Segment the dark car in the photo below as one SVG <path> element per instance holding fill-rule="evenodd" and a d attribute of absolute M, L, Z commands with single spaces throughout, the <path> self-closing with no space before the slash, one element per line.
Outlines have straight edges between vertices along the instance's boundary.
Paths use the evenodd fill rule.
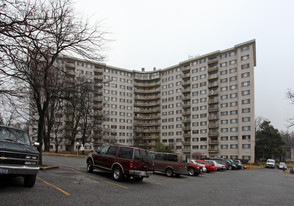
<path fill-rule="evenodd" d="M 33 187 L 35 183 L 37 174 L 39 170 L 38 161 L 39 163 L 39 153 L 35 147 L 31 143 L 28 135 L 25 131 L 18 129 L 10 127 L 0 125 L 0 175 L 3 176 L 9 175 L 12 176 L 24 176 L 24 186 L 29 187 Z"/>
<path fill-rule="evenodd" d="M 106 171 L 111 172 L 113 177 L 117 181 L 121 181 L 124 177 L 131 178 L 136 180 L 141 181 L 145 178 L 149 178 L 149 175 L 153 173 L 153 162 L 150 154 L 148 150 L 143 149 L 134 147 L 121 146 L 113 145 L 108 145 L 103 147 L 95 152 L 89 154 L 86 161 L 87 163 L 87 171 L 92 173 L 94 169 L 98 169 Z"/>
<path fill-rule="evenodd" d="M 237 169 L 244 169 L 244 168 L 241 161 L 239 160 L 233 160 L 234 163 L 237 167 Z"/>
<path fill-rule="evenodd" d="M 219 160 L 225 164 L 226 165 L 226 169 L 228 170 L 232 170 L 237 169 L 237 167 L 235 163 L 232 163 L 234 162 L 230 159 L 224 158 L 211 158 L 211 160 Z"/>

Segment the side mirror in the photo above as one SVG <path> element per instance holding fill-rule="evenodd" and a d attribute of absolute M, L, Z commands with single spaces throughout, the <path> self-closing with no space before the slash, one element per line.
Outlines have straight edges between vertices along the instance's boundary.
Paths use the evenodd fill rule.
<path fill-rule="evenodd" d="M 100 152 L 101 148 L 99 146 L 96 151 L 96 153 L 100 154 Z"/>

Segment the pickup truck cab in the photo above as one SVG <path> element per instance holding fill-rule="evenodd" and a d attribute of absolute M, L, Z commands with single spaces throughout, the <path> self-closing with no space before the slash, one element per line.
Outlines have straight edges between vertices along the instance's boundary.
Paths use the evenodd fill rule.
<path fill-rule="evenodd" d="M 267 159 L 266 163 L 266 167 L 269 168 L 275 168 L 275 160 L 273 159 Z"/>
<path fill-rule="evenodd" d="M 148 178 L 150 174 L 153 174 L 153 162 L 150 155 L 149 151 L 144 149 L 133 147 L 122 146 L 114 145 L 108 145 L 98 149 L 96 152 L 94 152 L 89 154 L 86 161 L 87 165 L 87 171 L 92 173 L 94 169 L 99 169 L 104 171 L 111 172 L 114 180 L 119 181 L 125 177 L 132 178 L 141 182 L 144 178 Z"/>
<path fill-rule="evenodd" d="M 0 175 L 3 176 L 9 175 L 12 176 L 24 176 L 24 186 L 29 187 L 33 187 L 35 183 L 36 177 L 39 170 L 38 161 L 39 163 L 39 153 L 35 147 L 31 143 L 28 135 L 25 131 L 18 129 L 10 127 L 0 125 Z"/>

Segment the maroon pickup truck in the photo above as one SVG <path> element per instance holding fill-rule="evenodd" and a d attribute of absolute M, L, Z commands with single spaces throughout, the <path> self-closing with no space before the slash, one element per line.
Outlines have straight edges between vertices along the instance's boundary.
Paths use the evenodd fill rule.
<path fill-rule="evenodd" d="M 98 149 L 96 152 L 94 152 L 89 154 L 86 161 L 87 163 L 87 171 L 92 173 L 94 169 L 98 169 L 106 171 L 111 172 L 114 180 L 119 181 L 125 177 L 140 181 L 144 178 L 148 178 L 149 174 L 153 174 L 153 162 L 150 154 L 147 150 L 139 148 L 123 146 L 112 145 L 108 145 Z"/>

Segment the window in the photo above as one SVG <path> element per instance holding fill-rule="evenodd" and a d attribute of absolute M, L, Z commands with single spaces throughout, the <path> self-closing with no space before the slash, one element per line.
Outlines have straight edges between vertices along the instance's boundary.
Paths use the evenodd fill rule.
<path fill-rule="evenodd" d="M 250 67 L 250 66 L 249 62 L 248 64 L 245 64 L 241 65 L 241 69 L 246 69 Z"/>
<path fill-rule="evenodd" d="M 236 127 L 232 127 L 231 129 L 230 127 L 230 132 L 237 132 L 238 130 L 238 128 Z"/>
<path fill-rule="evenodd" d="M 224 83 L 228 82 L 228 78 L 223 78 L 225 79 L 221 79 L 220 82 L 220 83 Z"/>
<path fill-rule="evenodd" d="M 108 152 L 106 154 L 108 155 L 115 156 L 117 151 L 117 147 L 115 146 L 110 146 Z"/>
<path fill-rule="evenodd" d="M 250 72 L 245 72 L 247 73 L 242 73 L 241 76 L 243 78 L 249 77 L 250 76 Z"/>
<path fill-rule="evenodd" d="M 237 63 L 237 61 L 236 60 L 232 60 L 228 62 L 230 63 L 228 64 L 233 65 Z"/>
<path fill-rule="evenodd" d="M 248 50 L 249 50 L 249 46 L 245 46 L 241 48 L 241 52 Z"/>
<path fill-rule="evenodd" d="M 228 141 L 228 136 L 222 136 L 221 139 L 221 141 Z"/>
<path fill-rule="evenodd" d="M 230 107 L 233 107 L 238 106 L 238 102 L 236 101 L 237 102 L 232 102 L 230 103 Z"/>
<path fill-rule="evenodd" d="M 231 100 L 233 98 L 237 98 L 238 94 L 237 96 L 237 93 L 232 93 L 234 94 L 230 94 L 230 96 Z"/>
<path fill-rule="evenodd" d="M 251 145 L 249 144 L 242 144 L 242 149 L 250 149 L 251 147 Z"/>
<path fill-rule="evenodd" d="M 231 119 L 230 122 L 232 124 L 234 124 L 238 123 L 238 119 Z"/>
<path fill-rule="evenodd" d="M 237 52 L 233 51 L 229 53 L 229 56 L 235 56 L 237 54 L 235 53 Z"/>
<path fill-rule="evenodd" d="M 221 124 L 228 124 L 228 120 L 221 120 Z"/>
<path fill-rule="evenodd" d="M 131 159 L 133 155 L 133 149 L 131 148 L 121 147 L 119 153 L 118 152 L 118 157 L 123 158 Z"/>
<path fill-rule="evenodd" d="M 246 91 L 242 91 L 242 96 L 249 95 L 250 95 L 250 90 L 244 90 Z"/>
<path fill-rule="evenodd" d="M 228 128 L 223 128 L 222 127 L 221 132 L 224 133 L 228 132 Z"/>
<path fill-rule="evenodd" d="M 237 80 L 237 76 L 232 76 L 234 77 L 230 77 L 230 82 L 235 81 Z"/>
<path fill-rule="evenodd" d="M 220 72 L 220 75 L 226 75 L 227 74 L 227 70 L 224 70 Z"/>
<path fill-rule="evenodd" d="M 226 67 L 227 66 L 227 62 L 224 62 L 220 64 L 220 67 Z"/>
<path fill-rule="evenodd" d="M 238 113 L 238 111 L 236 110 L 232 110 L 231 112 L 230 110 L 230 115 L 237 115 Z"/>
<path fill-rule="evenodd" d="M 222 59 L 227 58 L 227 54 L 222 54 L 221 56 L 220 54 L 220 59 Z"/>
<path fill-rule="evenodd" d="M 205 79 L 206 78 L 206 74 L 202 74 L 204 75 L 200 75 L 200 79 Z"/>
<path fill-rule="evenodd" d="M 221 112 L 221 116 L 228 116 L 228 111 L 224 111 L 226 112 Z"/>
<path fill-rule="evenodd" d="M 206 70 L 206 69 L 205 65 L 204 67 L 202 67 L 199 69 L 201 73 L 202 72 Z"/>
<path fill-rule="evenodd" d="M 230 147 L 230 149 L 238 149 L 238 144 L 231 144 Z"/>
<path fill-rule="evenodd" d="M 249 117 L 244 117 L 243 119 L 242 117 L 242 122 L 250 122 L 251 118 Z"/>
<path fill-rule="evenodd" d="M 192 149 L 199 149 L 199 146 L 198 145 L 194 145 L 193 144 Z"/>
<path fill-rule="evenodd" d="M 237 68 L 233 68 L 229 70 L 229 73 L 233 73 L 237 72 Z"/>
<path fill-rule="evenodd" d="M 221 108 L 224 108 L 228 107 L 228 103 L 222 103 L 221 106 Z"/>
<path fill-rule="evenodd" d="M 242 87 L 250 86 L 250 81 L 246 81 L 241 83 Z"/>
<path fill-rule="evenodd" d="M 241 56 L 241 61 L 243 61 L 249 59 L 249 55 L 243 55 L 245 56 Z"/>
<path fill-rule="evenodd" d="M 250 104 L 250 99 L 246 99 L 242 100 L 242 105 L 246 104 Z"/>
<path fill-rule="evenodd" d="M 221 97 L 221 101 L 222 100 L 228 99 L 228 95 L 222 95 Z"/>
<path fill-rule="evenodd" d="M 223 86 L 225 87 L 221 87 L 221 91 L 227 91 L 228 90 L 228 86 Z"/>
<path fill-rule="evenodd" d="M 250 108 L 244 108 L 243 110 L 242 108 L 242 113 L 250 113 Z"/>
<path fill-rule="evenodd" d="M 233 90 L 237 89 L 237 85 L 231 85 L 230 88 L 230 90 Z"/>
<path fill-rule="evenodd" d="M 228 149 L 228 145 L 221 145 L 221 149 Z"/>
<path fill-rule="evenodd" d="M 242 131 L 250 131 L 251 129 L 251 127 L 249 126 L 243 126 L 242 129 Z"/>
<path fill-rule="evenodd" d="M 242 140 L 250 140 L 250 138 L 251 140 L 250 135 L 243 135 L 242 138 Z"/>
<path fill-rule="evenodd" d="M 201 144 L 200 149 L 207 149 L 207 145 L 202 145 Z"/>

